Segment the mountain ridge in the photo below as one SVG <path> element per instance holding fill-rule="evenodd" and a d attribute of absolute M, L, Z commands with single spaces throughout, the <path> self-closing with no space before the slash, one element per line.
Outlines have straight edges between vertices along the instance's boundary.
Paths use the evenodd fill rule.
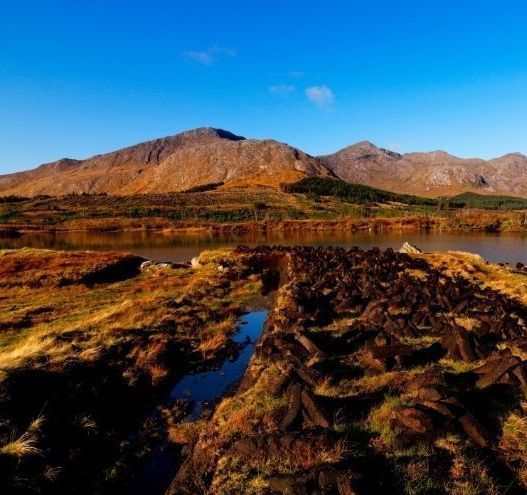
<path fill-rule="evenodd" d="M 84 159 L 64 158 L 41 165 L 33 169 L 0 176 L 0 196 L 17 195 L 24 196 L 102 193 L 121 195 L 144 193 L 162 193 L 185 190 L 210 183 L 221 183 L 230 188 L 265 187 L 277 188 L 281 182 L 289 183 L 307 176 L 332 176 L 348 182 L 363 184 L 401 193 L 428 196 L 446 196 L 469 192 L 488 194 L 512 194 L 527 198 L 527 157 L 521 153 L 513 152 L 488 160 L 477 158 L 461 158 L 442 151 L 400 153 L 383 148 L 365 140 L 343 148 L 334 153 L 320 156 L 312 156 L 295 147 L 270 139 L 249 139 L 226 130 L 209 127 L 202 127 L 177 134 L 147 141 Z"/>

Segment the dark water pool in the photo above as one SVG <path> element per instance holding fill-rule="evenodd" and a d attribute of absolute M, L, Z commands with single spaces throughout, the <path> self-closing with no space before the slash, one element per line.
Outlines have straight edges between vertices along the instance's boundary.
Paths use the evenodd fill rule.
<path fill-rule="evenodd" d="M 254 346 L 262 331 L 268 311 L 255 311 L 243 315 L 240 319 L 239 331 L 231 338 L 240 346 L 240 351 L 236 359 L 232 361 L 227 360 L 219 369 L 186 376 L 175 385 L 170 394 L 172 400 L 185 399 L 193 401 L 193 408 L 187 420 L 197 419 L 205 407 L 224 395 L 242 376 L 247 366 L 254 349 Z"/>
<path fill-rule="evenodd" d="M 255 344 L 262 332 L 268 311 L 261 310 L 247 313 L 240 318 L 238 329 L 232 340 L 239 345 L 240 351 L 236 358 L 232 361 L 226 360 L 219 369 L 196 374 L 183 377 L 173 388 L 170 393 L 170 400 L 186 399 L 193 402 L 192 408 L 185 420 L 190 421 L 197 419 L 206 407 L 210 407 L 222 397 L 233 389 L 243 375 L 252 356 Z M 120 495 L 163 495 L 176 474 L 179 461 L 175 452 L 168 447 L 163 451 L 154 455 L 143 471 L 134 482 L 133 486 L 129 486 Z"/>

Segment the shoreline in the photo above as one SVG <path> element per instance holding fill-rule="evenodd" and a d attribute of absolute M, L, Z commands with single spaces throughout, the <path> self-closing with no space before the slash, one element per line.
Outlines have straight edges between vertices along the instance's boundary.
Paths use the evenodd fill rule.
<path fill-rule="evenodd" d="M 105 222 L 90 221 L 86 222 L 70 222 L 60 225 L 30 225 L 24 224 L 0 225 L 0 238 L 13 238 L 25 235 L 40 234 L 62 234 L 88 232 L 122 233 L 127 232 L 148 232 L 168 234 L 201 235 L 210 235 L 217 236 L 237 234 L 263 233 L 336 232 L 347 232 L 351 233 L 369 231 L 376 233 L 381 233 L 390 231 L 407 232 L 423 232 L 446 233 L 466 232 L 494 233 L 498 234 L 509 233 L 517 234 L 527 232 L 527 225 L 523 228 L 502 227 L 498 225 L 487 226 L 475 223 L 455 227 L 448 224 L 448 219 L 440 217 L 401 217 L 395 218 L 381 217 L 361 220 L 353 219 L 323 220 L 314 219 L 296 220 L 209 223 L 186 222 L 177 224 L 155 220 L 151 222 L 146 221 L 136 222 L 121 218 L 114 219 L 114 225 L 110 226 Z"/>

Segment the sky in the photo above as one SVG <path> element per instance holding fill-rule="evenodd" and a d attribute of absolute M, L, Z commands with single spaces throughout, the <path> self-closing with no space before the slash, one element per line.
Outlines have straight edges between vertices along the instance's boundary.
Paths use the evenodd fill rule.
<path fill-rule="evenodd" d="M 196 127 L 213 126 L 252 138 L 271 138 L 294 145 L 311 154 L 326 154 L 364 139 L 399 152 L 444 150 L 459 156 L 488 158 L 515 151 L 527 153 L 527 2 L 502 0 L 391 0 L 314 1 L 310 0 L 213 1 L 145 0 L 0 0 L 0 173 L 10 173 L 64 157 L 83 158 Z"/>

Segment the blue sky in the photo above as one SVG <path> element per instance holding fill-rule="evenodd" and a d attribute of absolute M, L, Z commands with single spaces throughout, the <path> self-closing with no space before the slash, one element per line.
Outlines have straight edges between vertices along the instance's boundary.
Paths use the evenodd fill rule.
<path fill-rule="evenodd" d="M 446 0 L 350 1 L 275 0 L 247 1 L 106 1 L 0 0 L 0 173 L 24 169 L 65 156 L 80 158 L 199 126 L 218 126 L 249 137 L 279 139 L 313 154 L 328 153 L 363 139 L 400 151 L 422 151 L 442 149 L 461 156 L 492 157 L 512 151 L 527 152 L 527 1 Z"/>

